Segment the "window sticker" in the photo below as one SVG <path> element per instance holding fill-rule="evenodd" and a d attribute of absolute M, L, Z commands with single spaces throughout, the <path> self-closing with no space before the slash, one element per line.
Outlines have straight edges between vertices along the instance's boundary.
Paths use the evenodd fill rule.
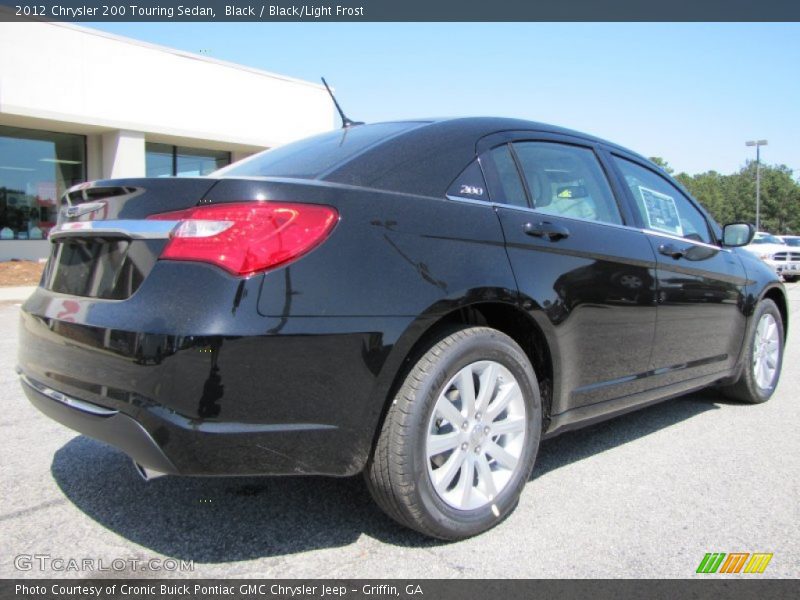
<path fill-rule="evenodd" d="M 642 186 L 638 186 L 639 191 L 643 202 L 648 223 L 647 224 L 650 229 L 662 231 L 683 237 L 683 230 L 674 198 L 670 196 Z"/>

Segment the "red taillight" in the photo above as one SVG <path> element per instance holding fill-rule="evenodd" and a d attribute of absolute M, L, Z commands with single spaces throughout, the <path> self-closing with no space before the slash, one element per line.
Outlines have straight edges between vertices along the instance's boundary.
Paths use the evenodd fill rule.
<path fill-rule="evenodd" d="M 149 219 L 180 221 L 170 234 L 170 240 L 159 258 L 163 259 L 208 262 L 219 266 L 237 275 L 246 275 L 278 266 L 305 254 L 324 240 L 338 221 L 338 213 L 333 207 L 319 205 L 276 202 L 243 202 L 201 206 L 174 212 L 151 215 Z"/>

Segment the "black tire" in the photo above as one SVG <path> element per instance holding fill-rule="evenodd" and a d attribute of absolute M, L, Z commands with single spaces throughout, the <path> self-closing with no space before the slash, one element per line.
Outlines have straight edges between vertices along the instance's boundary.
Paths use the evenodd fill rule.
<path fill-rule="evenodd" d="M 393 519 L 404 525 L 431 537 L 452 541 L 470 537 L 490 529 L 512 512 L 530 475 L 538 450 L 542 426 L 541 402 L 536 376 L 525 353 L 514 340 L 499 331 L 484 327 L 470 327 L 441 335 L 412 367 L 392 400 L 365 474 L 368 487 L 377 504 Z M 446 503 L 435 490 L 429 474 L 426 441 L 434 407 L 445 386 L 461 369 L 478 361 L 494 361 L 507 369 L 517 381 L 524 401 L 526 428 L 517 464 L 504 487 L 499 490 L 492 503 L 469 510 L 459 510 Z"/>
<path fill-rule="evenodd" d="M 743 355 L 744 364 L 738 381 L 731 385 L 723 388 L 725 395 L 733 399 L 753 404 L 766 402 L 772 396 L 779 381 L 784 351 L 784 327 L 780 311 L 775 303 L 769 299 L 763 299 L 758 304 L 751 319 L 751 324 L 745 344 Z M 760 387 L 756 380 L 754 365 L 754 353 L 756 349 L 756 331 L 763 316 L 768 314 L 772 316 L 778 326 L 779 351 L 776 369 L 771 383 L 766 387 Z"/>

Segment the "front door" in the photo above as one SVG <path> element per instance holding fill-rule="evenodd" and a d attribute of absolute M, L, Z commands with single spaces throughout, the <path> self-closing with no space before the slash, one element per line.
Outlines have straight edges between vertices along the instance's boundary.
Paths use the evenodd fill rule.
<path fill-rule="evenodd" d="M 613 160 L 623 176 L 641 218 L 643 226 L 657 259 L 658 303 L 656 334 L 652 362 L 660 384 L 664 385 L 689 378 L 727 371 L 734 366 L 741 348 L 746 321 L 741 309 L 746 279 L 744 269 L 736 255 L 718 244 L 706 218 L 690 199 L 664 177 L 643 164 L 615 156 Z"/>

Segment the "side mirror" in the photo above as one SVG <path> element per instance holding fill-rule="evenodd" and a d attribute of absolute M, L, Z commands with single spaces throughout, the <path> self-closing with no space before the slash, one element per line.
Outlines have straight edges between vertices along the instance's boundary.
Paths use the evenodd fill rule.
<path fill-rule="evenodd" d="M 754 225 L 747 223 L 732 223 L 724 226 L 723 231 L 723 245 L 729 247 L 739 247 L 747 245 L 751 242 L 756 232 Z"/>

